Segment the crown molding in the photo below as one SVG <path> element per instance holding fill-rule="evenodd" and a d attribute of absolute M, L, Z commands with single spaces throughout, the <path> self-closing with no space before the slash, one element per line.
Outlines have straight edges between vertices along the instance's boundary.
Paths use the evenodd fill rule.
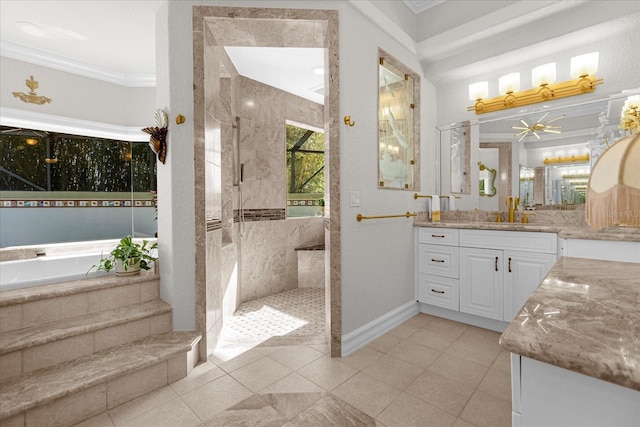
<path fill-rule="evenodd" d="M 409 50 L 412 54 L 417 55 L 417 46 L 416 41 L 386 15 L 369 1 L 359 0 L 349 0 L 349 3 L 364 16 L 369 19 L 380 28 Z"/>
<path fill-rule="evenodd" d="M 438 5 L 445 2 L 445 0 L 402 0 L 416 15 Z"/>
<path fill-rule="evenodd" d="M 141 130 L 145 125 L 132 127 L 82 120 L 74 118 L 52 115 L 16 109 L 2 107 L 0 111 L 0 125 L 10 127 L 23 128 L 54 132 L 103 138 L 122 141 L 133 141 L 138 142 L 149 141 L 149 136 Z"/>
<path fill-rule="evenodd" d="M 128 87 L 155 87 L 156 83 L 156 79 L 155 74 L 130 74 L 117 72 L 103 68 L 73 60 L 47 52 L 42 51 L 5 40 L 0 40 L 0 55 L 6 57 L 61 71 Z"/>

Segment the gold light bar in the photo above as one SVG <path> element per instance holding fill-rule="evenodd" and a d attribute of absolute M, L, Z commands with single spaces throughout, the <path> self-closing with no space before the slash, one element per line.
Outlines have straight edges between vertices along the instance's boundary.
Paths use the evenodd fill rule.
<path fill-rule="evenodd" d="M 510 92 L 503 96 L 487 99 L 480 98 L 476 100 L 475 105 L 468 107 L 468 111 L 475 110 L 476 114 L 488 113 L 505 109 L 520 107 L 536 103 L 549 101 L 592 92 L 596 89 L 594 87 L 603 83 L 603 79 L 590 75 L 586 75 L 579 78 L 558 83 L 550 84 L 542 84 L 540 87 L 524 91 L 514 92 Z"/>
<path fill-rule="evenodd" d="M 358 222 L 359 222 L 364 219 L 366 220 L 371 219 L 379 219 L 390 218 L 407 217 L 405 218 L 414 217 L 418 215 L 415 213 L 406 212 L 405 214 L 392 215 L 374 216 L 363 216 L 362 214 L 358 214 L 356 218 Z"/>
<path fill-rule="evenodd" d="M 417 193 L 414 193 L 413 197 L 414 199 L 423 198 L 432 198 L 432 195 L 421 195 Z M 442 198 L 448 198 L 451 196 L 439 196 Z M 461 199 L 461 197 L 459 196 L 453 196 L 457 199 Z"/>
<path fill-rule="evenodd" d="M 555 164 L 566 163 L 585 162 L 590 160 L 590 154 L 584 154 L 586 155 L 573 156 L 563 157 L 549 158 L 545 158 L 543 162 L 545 164 Z"/>

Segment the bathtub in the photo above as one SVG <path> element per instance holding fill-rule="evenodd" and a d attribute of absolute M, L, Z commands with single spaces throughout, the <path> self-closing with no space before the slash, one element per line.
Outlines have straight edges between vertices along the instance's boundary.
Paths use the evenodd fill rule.
<path fill-rule="evenodd" d="M 0 291 L 10 290 L 56 283 L 103 275 L 107 273 L 92 271 L 87 277 L 87 272 L 93 264 L 98 264 L 102 253 L 97 253 L 86 253 L 50 256 L 43 256 L 36 258 L 6 261 L 0 262 Z"/>

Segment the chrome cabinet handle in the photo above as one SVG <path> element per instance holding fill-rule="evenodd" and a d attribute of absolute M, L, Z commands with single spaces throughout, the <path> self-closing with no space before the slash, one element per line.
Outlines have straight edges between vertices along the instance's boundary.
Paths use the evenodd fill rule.
<path fill-rule="evenodd" d="M 433 262 L 444 263 L 445 261 L 446 260 L 432 259 L 430 260 Z"/>
<path fill-rule="evenodd" d="M 512 272 L 511 267 L 511 257 L 509 257 L 508 260 L 508 272 Z"/>
<path fill-rule="evenodd" d="M 495 270 L 497 273 L 498 269 L 498 258 L 496 255 L 495 260 Z"/>
<path fill-rule="evenodd" d="M 440 294 L 444 294 L 446 292 L 444 291 L 440 291 L 433 289 L 431 289 L 431 293 L 432 292 Z"/>

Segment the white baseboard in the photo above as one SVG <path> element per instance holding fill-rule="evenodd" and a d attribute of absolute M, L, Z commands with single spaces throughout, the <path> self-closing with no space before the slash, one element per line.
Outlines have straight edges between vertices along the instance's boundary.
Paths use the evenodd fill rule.
<path fill-rule="evenodd" d="M 410 318 L 419 313 L 419 304 L 415 301 L 411 301 L 403 305 L 358 328 L 357 329 L 342 336 L 342 357 L 346 357 L 375 339 L 381 336 Z"/>
<path fill-rule="evenodd" d="M 442 308 L 427 304 L 421 303 L 419 305 L 420 312 L 455 321 L 502 333 L 510 323 L 506 322 L 489 319 L 478 316 Z"/>

